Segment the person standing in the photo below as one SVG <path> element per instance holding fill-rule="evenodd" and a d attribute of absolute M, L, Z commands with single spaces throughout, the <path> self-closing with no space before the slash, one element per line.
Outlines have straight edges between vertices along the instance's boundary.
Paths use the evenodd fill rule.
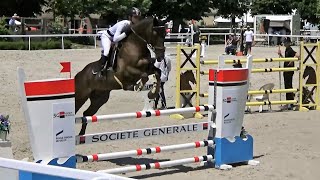
<path fill-rule="evenodd" d="M 167 57 L 165 57 L 161 62 L 157 62 L 157 60 L 154 65 L 155 65 L 155 67 L 161 70 L 161 78 L 160 76 L 161 82 L 160 93 L 158 95 L 155 100 L 154 109 L 157 109 L 157 106 L 160 98 L 161 96 L 161 109 L 166 109 L 167 107 L 165 95 L 164 89 L 164 85 L 168 80 L 169 75 L 171 70 L 171 60 Z"/>
<path fill-rule="evenodd" d="M 285 57 L 288 58 L 299 58 L 299 54 L 291 48 L 291 39 L 288 37 L 286 37 L 283 42 L 284 46 L 286 47 L 285 52 Z M 291 89 L 293 88 L 292 81 L 293 83 L 293 79 L 294 71 L 286 71 L 288 72 L 283 72 L 284 81 L 285 87 L 285 89 Z M 284 63 L 284 67 L 294 67 L 294 61 L 287 61 L 285 62 Z M 294 93 L 290 92 L 291 93 L 286 93 L 286 100 L 294 100 Z M 288 104 L 290 105 L 286 105 L 282 108 L 285 109 L 292 110 L 293 108 L 293 104 Z M 281 58 L 284 58 L 279 47 L 278 54 Z"/>
<path fill-rule="evenodd" d="M 252 45 L 254 41 L 254 37 L 253 32 L 250 28 L 250 26 L 247 26 L 247 29 L 244 34 L 246 42 L 245 52 L 246 56 L 247 54 L 251 54 L 251 51 Z"/>
<path fill-rule="evenodd" d="M 9 21 L 9 25 L 12 27 L 14 32 L 17 32 L 18 31 L 17 26 L 21 26 L 21 22 L 17 20 L 20 18 L 16 13 L 11 17 L 11 19 Z"/>

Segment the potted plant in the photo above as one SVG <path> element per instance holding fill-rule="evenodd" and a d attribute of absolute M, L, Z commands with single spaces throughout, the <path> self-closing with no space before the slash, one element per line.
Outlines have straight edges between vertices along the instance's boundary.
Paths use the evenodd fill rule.
<path fill-rule="evenodd" d="M 7 134 L 9 133 L 10 127 L 9 115 L 6 116 L 0 115 L 0 139 L 3 141 L 7 141 Z"/>

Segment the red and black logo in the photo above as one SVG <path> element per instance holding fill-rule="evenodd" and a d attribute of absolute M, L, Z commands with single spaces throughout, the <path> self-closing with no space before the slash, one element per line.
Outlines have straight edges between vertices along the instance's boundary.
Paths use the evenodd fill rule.
<path fill-rule="evenodd" d="M 68 116 L 72 116 L 74 114 L 71 112 L 66 112 L 62 111 L 58 113 L 56 113 L 52 116 L 55 118 L 64 118 Z"/>
<path fill-rule="evenodd" d="M 224 99 L 223 98 L 223 102 L 229 103 L 237 101 L 237 99 L 236 98 L 228 97 Z"/>
<path fill-rule="evenodd" d="M 59 115 L 60 118 L 65 118 L 65 112 L 60 112 Z"/>
<path fill-rule="evenodd" d="M 203 130 L 207 130 L 209 125 L 208 123 L 204 123 L 203 126 Z"/>

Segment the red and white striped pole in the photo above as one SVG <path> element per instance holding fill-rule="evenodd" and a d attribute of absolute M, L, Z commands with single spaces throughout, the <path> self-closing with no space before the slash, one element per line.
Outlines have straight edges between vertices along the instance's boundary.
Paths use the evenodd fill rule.
<path fill-rule="evenodd" d="M 192 158 L 188 158 L 176 160 L 160 162 L 151 163 L 125 167 L 121 168 L 117 168 L 105 170 L 96 171 L 99 172 L 114 174 L 117 174 L 131 172 L 144 170 L 153 169 L 157 169 L 175 166 L 191 163 L 195 163 L 207 161 L 211 161 L 213 160 L 213 156 L 211 155 L 207 155 L 203 156 L 196 156 Z"/>
<path fill-rule="evenodd" d="M 207 105 L 205 106 L 200 106 L 192 107 L 180 108 L 161 110 L 141 111 L 129 113 L 114 114 L 106 115 L 98 115 L 82 117 L 77 117 L 76 119 L 76 123 L 84 123 L 97 122 L 103 120 L 123 120 L 133 118 L 139 118 L 157 116 L 170 115 L 180 113 L 197 112 L 212 111 L 215 109 L 213 105 Z"/>
<path fill-rule="evenodd" d="M 172 145 L 160 147 L 158 145 L 157 147 L 141 149 L 133 150 L 118 152 L 102 154 L 96 154 L 84 156 L 77 156 L 77 161 L 78 163 L 83 162 L 90 162 L 106 160 L 121 158 L 131 157 L 144 155 L 153 154 L 164 152 L 181 150 L 197 148 L 202 147 L 213 146 L 214 142 L 213 140 L 210 140 L 206 141 L 200 141 L 189 143 Z"/>

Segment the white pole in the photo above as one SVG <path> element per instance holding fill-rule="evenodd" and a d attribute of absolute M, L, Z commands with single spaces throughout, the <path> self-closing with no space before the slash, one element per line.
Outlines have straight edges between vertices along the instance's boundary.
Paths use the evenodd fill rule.
<path fill-rule="evenodd" d="M 214 143 L 212 139 L 207 141 L 201 141 L 190 143 L 172 145 L 160 147 L 147 148 L 143 149 L 131 150 L 127 151 L 117 152 L 102 154 L 96 154 L 78 157 L 77 158 L 77 163 L 84 162 L 90 162 L 107 160 L 114 159 L 130 157 L 152 154 L 164 152 L 175 151 L 180 150 L 191 149 L 196 148 L 209 146 L 212 147 Z"/>
<path fill-rule="evenodd" d="M 64 51 L 64 37 L 62 35 L 62 48 Z"/>
<path fill-rule="evenodd" d="M 102 120 L 123 120 L 133 118 L 137 118 L 148 117 L 157 116 L 170 115 L 179 113 L 198 112 L 209 111 L 213 111 L 215 106 L 211 105 L 207 105 L 209 106 L 202 106 L 192 107 L 180 108 L 161 110 L 157 110 L 143 111 L 128 113 L 117 114 L 105 115 L 94 116 L 78 117 L 76 119 L 76 123 L 81 123 L 84 121 L 89 123 L 92 122 L 96 122 Z"/>
<path fill-rule="evenodd" d="M 197 156 L 192 158 L 188 158 L 176 160 L 160 162 L 158 162 L 146 164 L 131 166 L 121 168 L 117 168 L 105 170 L 101 170 L 97 172 L 101 172 L 113 174 L 117 174 L 131 172 L 144 170 L 153 169 L 158 169 L 162 168 L 175 166 L 192 163 L 196 163 L 206 161 L 211 161 L 213 160 L 213 156 L 211 155 L 207 155 L 203 156 Z"/>
<path fill-rule="evenodd" d="M 44 174 L 54 176 L 69 178 L 76 179 L 103 179 L 124 180 L 128 180 L 132 178 L 130 178 L 122 177 L 109 174 L 100 173 L 89 171 L 70 168 L 61 167 L 57 166 L 47 165 L 37 163 L 22 161 L 14 160 L 12 159 L 0 158 L 0 167 L 18 170 L 30 172 L 35 173 Z"/>
<path fill-rule="evenodd" d="M 31 50 L 31 37 L 29 35 L 28 39 L 29 51 Z"/>
<path fill-rule="evenodd" d="M 194 34 L 193 23 L 192 23 L 190 28 L 191 32 L 191 46 L 195 45 L 194 44 Z"/>

